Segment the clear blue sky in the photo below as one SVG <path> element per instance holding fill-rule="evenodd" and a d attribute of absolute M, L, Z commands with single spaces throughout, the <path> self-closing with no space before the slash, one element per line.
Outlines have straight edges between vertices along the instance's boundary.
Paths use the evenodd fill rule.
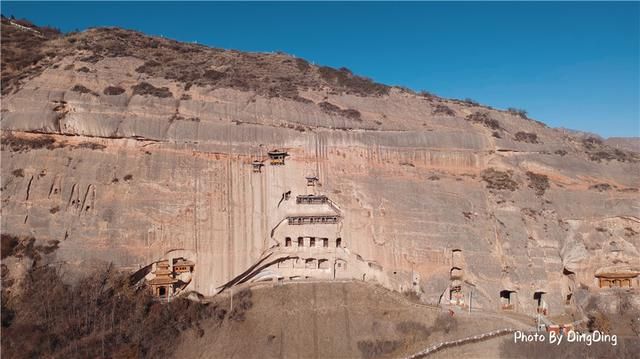
<path fill-rule="evenodd" d="M 532 117 L 555 127 L 565 127 L 598 133 L 603 136 L 640 136 L 640 2 L 614 3 L 372 3 L 207 3 L 130 2 L 100 3 L 43 3 L 2 1 L 2 14 L 27 18 L 40 25 L 51 25 L 64 31 L 99 26 L 117 26 L 184 41 L 194 41 L 211 46 L 252 51 L 284 51 L 323 65 L 349 68 L 357 73 L 387 84 L 403 85 L 416 90 L 424 89 L 444 97 L 469 98 L 498 108 L 515 107 L 526 109 Z"/>

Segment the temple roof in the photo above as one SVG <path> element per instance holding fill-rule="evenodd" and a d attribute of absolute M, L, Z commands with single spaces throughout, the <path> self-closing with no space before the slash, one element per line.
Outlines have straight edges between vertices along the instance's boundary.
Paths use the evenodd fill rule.
<path fill-rule="evenodd" d="M 268 155 L 283 155 L 288 156 L 288 153 L 285 151 L 283 151 L 276 149 L 273 150 L 268 152 Z"/>
<path fill-rule="evenodd" d="M 639 275 L 639 273 L 637 272 L 629 271 L 627 272 L 607 272 L 599 273 L 595 275 L 598 278 L 633 278 Z"/>
<path fill-rule="evenodd" d="M 173 284 L 179 281 L 170 277 L 157 277 L 148 281 L 149 284 L 152 285 L 156 285 Z"/>

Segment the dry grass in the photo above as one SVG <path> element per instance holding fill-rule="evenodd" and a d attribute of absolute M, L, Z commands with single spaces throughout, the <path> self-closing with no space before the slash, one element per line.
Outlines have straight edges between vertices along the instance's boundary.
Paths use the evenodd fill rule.
<path fill-rule="evenodd" d="M 357 343 L 358 348 L 360 351 L 362 358 L 367 359 L 371 359 L 379 357 L 388 354 L 392 353 L 401 346 L 402 342 L 397 340 L 364 340 Z"/>

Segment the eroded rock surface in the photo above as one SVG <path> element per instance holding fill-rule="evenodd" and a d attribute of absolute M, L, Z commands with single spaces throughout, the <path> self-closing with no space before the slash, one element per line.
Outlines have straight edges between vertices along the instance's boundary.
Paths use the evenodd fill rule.
<path fill-rule="evenodd" d="M 466 305 L 472 289 L 474 306 L 495 310 L 510 302 L 518 312 L 534 313 L 538 304 L 533 293 L 542 293 L 549 312 L 560 313 L 576 304 L 570 297 L 576 288 L 598 288 L 597 271 L 637 272 L 640 268 L 640 219 L 638 213 L 639 155 L 593 139 L 575 136 L 547 127 L 520 114 L 375 84 L 345 71 L 317 67 L 283 54 L 248 54 L 187 45 L 116 29 L 95 29 L 43 42 L 49 57 L 21 70 L 24 75 L 2 97 L 2 232 L 60 242 L 55 257 L 73 273 L 109 261 L 132 272 L 166 257 L 172 250 L 188 251 L 196 265 L 189 289 L 212 296 L 269 255 L 273 262 L 245 280 L 269 277 L 334 278 L 339 259 L 348 266 L 341 276 L 376 281 L 399 291 L 415 290 L 430 304 L 452 300 Z M 288 225 L 287 218 L 304 214 L 305 209 L 296 203 L 297 196 L 311 193 L 327 196 L 335 206 L 339 224 Z M 271 165 L 266 153 L 276 148 L 288 152 L 284 165 Z M 307 185 L 306 175 L 319 178 L 313 189 Z M 265 161 L 259 173 L 252 169 L 254 160 Z M 285 257 L 302 263 L 278 266 Z M 3 31 L 18 31 L 3 21 Z M 303 237 L 303 249 L 297 249 L 297 236 Z M 505 299 L 500 292 L 516 293 Z M 288 248 L 286 238 L 295 244 Z"/>

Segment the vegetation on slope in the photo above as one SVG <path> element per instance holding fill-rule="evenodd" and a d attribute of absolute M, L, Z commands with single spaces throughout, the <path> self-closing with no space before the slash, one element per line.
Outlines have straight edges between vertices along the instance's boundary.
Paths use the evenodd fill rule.
<path fill-rule="evenodd" d="M 11 24 L 10 20 L 3 18 L 2 23 L 2 61 L 3 95 L 18 88 L 20 80 L 37 73 L 53 64 L 53 59 L 71 55 L 77 56 L 80 61 L 95 63 L 106 57 L 133 57 L 146 61 L 135 71 L 155 77 L 161 77 L 183 83 L 186 90 L 194 85 L 216 88 L 231 88 L 243 91 L 254 91 L 258 94 L 269 97 L 278 97 L 306 101 L 297 94 L 299 89 L 321 89 L 326 88 L 335 93 L 347 93 L 363 96 L 379 96 L 388 94 L 390 87 L 354 74 L 346 68 L 316 67 L 304 60 L 280 53 L 251 53 L 213 48 L 156 37 L 150 37 L 138 32 L 114 28 L 96 28 L 63 36 L 56 30 L 37 27 L 27 22 L 28 26 L 40 32 L 27 31 Z"/>
<path fill-rule="evenodd" d="M 192 327 L 204 336 L 204 330 L 199 327 L 199 320 L 208 319 L 222 322 L 227 316 L 227 311 L 213 304 L 203 304 L 179 298 L 165 304 L 155 301 L 146 290 L 138 289 L 131 285 L 128 275 L 117 272 L 110 268 L 93 273 L 73 285 L 66 284 L 56 267 L 42 266 L 31 269 L 20 285 L 20 290 L 17 295 L 10 295 L 4 285 L 2 291 L 2 336 L 1 341 L 3 355 L 13 358 L 58 357 L 86 358 L 91 357 L 124 357 L 128 358 L 159 357 L 170 355 L 181 332 Z M 241 291 L 238 300 L 244 306 L 237 306 L 230 320 L 242 320 L 245 310 L 250 308 L 250 296 Z"/>
<path fill-rule="evenodd" d="M 48 27 L 38 27 L 26 20 L 18 20 L 2 17 L 1 22 L 1 32 L 2 36 L 1 47 L 2 52 L 1 61 L 1 70 L 2 94 L 4 95 L 17 88 L 20 81 L 40 72 L 52 63 L 52 58 L 56 55 L 56 51 L 50 51 L 46 45 L 50 40 L 62 36 L 58 30 Z"/>

